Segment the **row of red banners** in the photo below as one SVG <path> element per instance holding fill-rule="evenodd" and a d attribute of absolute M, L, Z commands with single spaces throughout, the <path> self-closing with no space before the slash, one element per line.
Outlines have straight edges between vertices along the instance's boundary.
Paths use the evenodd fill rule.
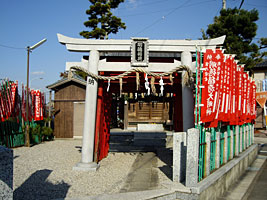
<path fill-rule="evenodd" d="M 0 86 L 0 119 L 2 122 L 9 118 L 10 117 L 17 117 L 19 114 L 20 106 L 18 96 L 18 83 L 10 82 L 9 80 L 5 80 L 4 82 L 3 80 Z"/>
<path fill-rule="evenodd" d="M 26 120 L 26 90 L 22 84 L 22 96 L 21 98 L 18 92 L 18 82 L 12 82 L 8 80 L 4 80 L 0 86 L 0 118 L 1 122 L 2 122 L 10 118 L 10 117 L 19 119 L 18 118 L 21 112 L 21 114 L 24 120 L 25 122 Z M 28 118 L 31 122 L 33 118 L 36 121 L 43 120 L 43 116 L 45 107 L 43 103 L 45 102 L 44 94 L 42 93 L 38 90 L 29 90 L 29 116 Z"/>
<path fill-rule="evenodd" d="M 43 120 L 44 108 L 45 110 L 44 103 L 45 101 L 44 94 L 45 93 L 41 93 L 40 90 L 29 90 L 29 104 L 28 120 L 30 121 L 35 120 L 33 121 L 38 121 Z M 25 90 L 23 84 L 22 86 L 22 110 L 22 116 L 25 121 L 26 119 L 26 87 Z"/>
<path fill-rule="evenodd" d="M 241 125 L 245 123 L 252 123 L 256 117 L 256 87 L 255 83 L 244 70 L 243 66 L 237 65 L 237 61 L 235 61 L 233 56 L 223 54 L 222 50 L 218 49 L 214 50 L 207 49 L 204 54 L 202 70 L 198 67 L 198 79 L 199 81 L 201 71 L 203 76 L 202 83 L 198 82 L 197 86 L 199 91 L 201 90 L 201 97 L 200 92 L 197 96 L 199 109 L 201 113 L 201 119 L 196 123 L 205 123 L 205 127 L 217 127 L 219 121 L 233 125 Z M 198 66 L 200 66 L 200 63 L 198 59 Z M 200 96 L 202 101 L 200 103 Z"/>

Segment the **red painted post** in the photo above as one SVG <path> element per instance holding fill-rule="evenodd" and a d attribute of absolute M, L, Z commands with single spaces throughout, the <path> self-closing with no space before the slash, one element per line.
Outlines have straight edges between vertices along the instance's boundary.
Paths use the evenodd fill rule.
<path fill-rule="evenodd" d="M 100 139 L 101 131 L 101 125 L 100 127 L 101 119 L 102 108 L 103 98 L 103 82 L 99 81 L 98 88 L 97 104 L 96 119 L 95 136 L 95 140 L 94 157 L 94 161 L 97 162 L 99 161 L 98 155 L 99 155 L 98 151 Z"/>
<path fill-rule="evenodd" d="M 174 85 L 174 105 L 174 111 L 173 122 L 174 130 L 175 132 L 179 132 L 183 131 L 183 117 L 182 112 L 183 114 L 182 103 L 182 93 L 181 76 L 177 73 L 175 74 Z"/>

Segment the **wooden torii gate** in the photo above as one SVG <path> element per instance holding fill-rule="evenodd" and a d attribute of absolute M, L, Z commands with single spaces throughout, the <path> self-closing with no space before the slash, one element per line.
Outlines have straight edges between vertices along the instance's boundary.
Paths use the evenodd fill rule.
<path fill-rule="evenodd" d="M 117 52 L 132 53 L 132 49 L 139 46 L 133 46 L 133 41 L 137 40 L 145 41 L 147 46 L 147 53 L 142 54 L 146 62 L 139 65 L 146 68 L 147 71 L 161 73 L 170 71 L 177 66 L 184 65 L 189 67 L 193 71 L 195 71 L 195 65 L 192 61 L 192 56 L 196 51 L 196 46 L 201 47 L 202 50 L 209 49 L 215 49 L 217 45 L 222 45 L 225 39 L 225 36 L 208 40 L 153 40 L 133 38 L 132 40 L 96 40 L 72 38 L 59 34 L 57 34 L 60 43 L 66 46 L 67 50 L 77 52 L 84 52 L 89 53 L 89 61 L 84 67 L 91 73 L 96 75 L 100 72 L 114 71 L 115 72 L 123 72 L 131 70 L 133 64 L 139 64 L 132 62 L 107 62 L 107 59 L 100 60 L 100 53 Z M 103 96 L 103 85 L 98 88 L 98 82 L 89 75 L 87 79 L 86 94 L 84 124 L 83 134 L 82 155 L 81 161 L 73 169 L 80 170 L 96 170 L 100 166 L 94 161 L 95 143 L 95 133 L 99 131 L 94 129 L 102 128 L 104 130 L 108 129 L 107 118 L 101 118 L 101 112 L 103 117 L 108 117 L 104 114 L 104 105 L 108 103 L 108 101 L 103 101 L 103 99 L 107 100 L 109 98 Z M 194 127 L 194 106 L 192 89 L 184 85 L 182 88 L 182 111 L 183 121 L 183 132 L 190 128 Z M 150 63 L 148 58 L 150 53 L 181 53 L 181 61 L 175 61 L 172 63 Z M 99 126 L 101 121 L 98 118 L 102 119 L 106 124 Z M 102 100 L 97 98 L 97 95 L 102 96 Z M 98 116 L 96 114 L 98 109 Z M 96 127 L 96 122 L 98 123 Z"/>

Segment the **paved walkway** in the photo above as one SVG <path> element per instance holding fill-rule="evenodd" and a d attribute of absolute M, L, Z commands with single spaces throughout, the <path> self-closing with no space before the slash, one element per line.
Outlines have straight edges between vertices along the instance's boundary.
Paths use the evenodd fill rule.
<path fill-rule="evenodd" d="M 241 200 L 245 199 L 252 200 L 267 200 L 267 142 L 266 131 L 263 132 L 255 135 L 256 136 L 254 141 L 259 144 L 259 154 L 256 159 L 253 163 L 247 170 L 244 175 L 243 174 L 238 181 L 231 187 L 231 189 L 226 192 L 225 193 L 219 200 Z"/>
<path fill-rule="evenodd" d="M 267 199 L 267 161 L 266 159 L 264 164 L 265 165 L 263 165 L 258 177 L 257 178 L 255 182 L 251 187 L 252 190 L 251 191 L 248 197 L 248 200 L 260 200 Z M 264 144 L 261 149 L 259 153 L 259 157 L 261 156 L 267 158 L 267 144 Z"/>
<path fill-rule="evenodd" d="M 125 183 L 120 192 L 131 192 L 148 190 L 155 189 L 157 188 L 159 184 L 157 171 L 155 169 L 157 166 L 157 158 L 155 154 L 156 153 L 149 152 L 147 153 L 139 154 L 131 168 L 131 169 Z"/>

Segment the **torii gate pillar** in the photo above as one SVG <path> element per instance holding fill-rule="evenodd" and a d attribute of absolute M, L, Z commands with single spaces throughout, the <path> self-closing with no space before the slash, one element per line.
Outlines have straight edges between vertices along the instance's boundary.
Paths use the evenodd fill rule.
<path fill-rule="evenodd" d="M 87 77 L 86 92 L 85 106 L 84 121 L 83 137 L 82 150 L 82 155 L 81 162 L 77 163 L 77 165 L 73 167 L 74 170 L 91 171 L 95 171 L 97 170 L 99 166 L 97 163 L 93 162 L 95 134 L 95 122 L 96 116 L 97 98 L 97 94 L 98 84 L 96 80 L 89 76 Z M 98 74 L 99 52 L 96 50 L 91 50 L 90 53 L 89 58 L 89 62 L 87 68 L 87 70 L 94 74 Z"/>
<path fill-rule="evenodd" d="M 183 118 L 183 131 L 187 131 L 189 128 L 193 128 L 194 126 L 194 104 L 193 93 L 191 88 L 184 85 L 182 87 L 182 100 Z M 181 64 L 187 66 L 191 67 L 190 69 L 192 70 L 192 56 L 190 51 L 183 51 L 181 54 Z M 182 76 L 183 76 L 185 72 L 183 70 Z"/>

